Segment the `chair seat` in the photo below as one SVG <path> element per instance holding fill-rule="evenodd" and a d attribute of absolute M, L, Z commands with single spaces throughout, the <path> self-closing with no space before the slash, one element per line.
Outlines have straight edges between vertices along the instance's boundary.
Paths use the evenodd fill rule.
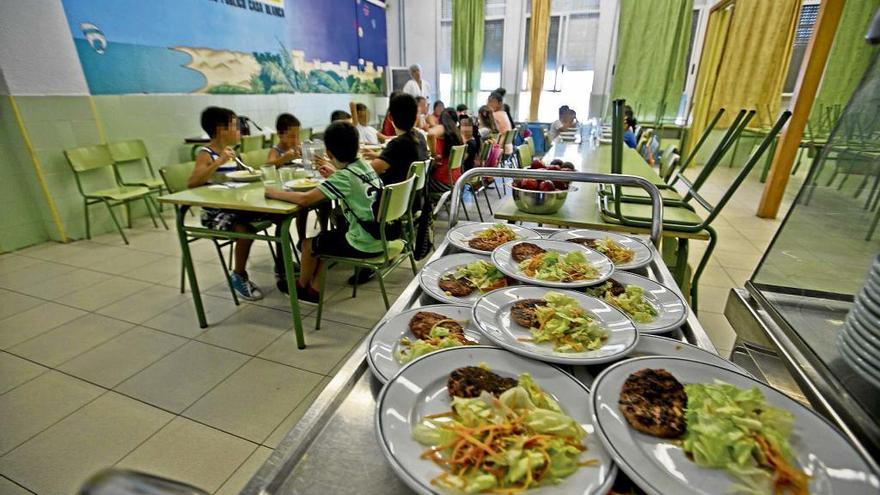
<path fill-rule="evenodd" d="M 383 265 L 385 262 L 385 257 L 383 253 L 379 255 L 371 258 L 353 258 L 345 257 L 329 256 L 326 258 L 331 258 L 336 261 L 340 261 L 355 264 L 367 264 L 379 266 Z M 391 241 L 388 241 L 388 259 L 392 260 L 398 257 L 403 252 L 405 245 L 403 240 L 395 240 Z"/>
<path fill-rule="evenodd" d="M 664 230 L 678 230 L 676 227 L 681 225 L 695 227 L 702 223 L 702 218 L 696 213 L 688 208 L 667 206 L 663 208 Z M 624 202 L 621 205 L 621 213 L 626 217 L 634 219 L 646 219 L 650 221 L 652 209 L 651 204 L 628 203 Z M 609 204 L 609 208 L 613 209 L 613 205 Z"/>
<path fill-rule="evenodd" d="M 140 186 L 121 186 L 119 187 L 93 191 L 86 193 L 86 197 L 93 198 L 110 199 L 120 201 L 137 198 L 151 192 L 148 188 Z"/>
<path fill-rule="evenodd" d="M 630 186 L 623 186 L 622 191 L 623 195 L 632 197 L 649 198 L 648 193 L 640 187 Z M 682 200 L 681 196 L 676 190 L 669 188 L 658 188 L 662 199 Z"/>
<path fill-rule="evenodd" d="M 161 178 L 157 178 L 145 177 L 145 178 L 128 181 L 127 184 L 138 186 L 146 187 L 152 189 L 156 189 L 164 187 L 164 183 Z"/>

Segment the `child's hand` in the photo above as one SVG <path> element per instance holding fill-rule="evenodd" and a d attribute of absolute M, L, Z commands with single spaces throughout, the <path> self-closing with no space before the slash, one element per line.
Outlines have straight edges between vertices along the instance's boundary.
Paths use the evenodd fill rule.
<path fill-rule="evenodd" d="M 298 157 L 299 153 L 297 152 L 295 148 L 292 148 L 283 153 L 282 157 L 285 163 L 286 162 L 287 162 L 294 159 Z"/>
<path fill-rule="evenodd" d="M 324 164 L 319 167 L 318 170 L 319 173 L 322 177 L 327 178 L 337 171 L 336 168 L 329 164 Z"/>
<path fill-rule="evenodd" d="M 236 157 L 235 150 L 231 147 L 226 147 L 220 155 L 219 158 L 221 164 L 230 161 L 234 161 Z"/>
<path fill-rule="evenodd" d="M 279 199 L 278 194 L 280 192 L 273 188 L 266 188 L 265 191 L 265 198 L 272 199 Z"/>
<path fill-rule="evenodd" d="M 363 157 L 369 160 L 373 159 L 378 158 L 379 154 L 376 150 L 368 149 L 362 152 Z"/>

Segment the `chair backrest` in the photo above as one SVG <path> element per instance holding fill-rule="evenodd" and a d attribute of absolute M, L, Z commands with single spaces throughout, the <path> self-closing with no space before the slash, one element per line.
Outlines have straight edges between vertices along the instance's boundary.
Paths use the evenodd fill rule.
<path fill-rule="evenodd" d="M 522 144 L 517 147 L 517 151 L 520 165 L 521 168 L 528 168 L 532 161 L 532 153 L 530 148 L 528 144 Z"/>
<path fill-rule="evenodd" d="M 258 169 L 265 164 L 268 156 L 268 150 L 264 149 L 259 149 L 246 152 L 242 153 L 240 159 L 246 164 L 254 168 Z"/>
<path fill-rule="evenodd" d="M 188 189 L 187 183 L 195 167 L 195 161 L 191 161 L 169 165 L 161 168 L 159 172 L 169 192 L 173 193 Z"/>
<path fill-rule="evenodd" d="M 91 191 L 119 186 L 118 178 L 115 171 L 114 162 L 106 145 L 92 145 L 64 150 L 65 157 L 74 174 L 77 186 L 81 194 L 85 194 Z"/>
<path fill-rule="evenodd" d="M 669 176 L 671 176 L 674 167 L 671 166 L 672 162 L 672 158 L 676 153 L 676 145 L 669 145 L 663 152 L 660 158 L 659 175 L 666 181 Z"/>
<path fill-rule="evenodd" d="M 410 177 L 402 182 L 387 185 L 383 187 L 379 208 L 379 213 L 380 231 L 384 233 L 384 224 L 398 220 L 409 212 L 410 201 L 415 181 L 415 177 Z"/>
<path fill-rule="evenodd" d="M 524 142 L 528 145 L 530 152 L 533 156 L 535 153 L 535 149 L 534 140 L 532 136 L 529 136 L 524 138 Z"/>
<path fill-rule="evenodd" d="M 245 153 L 261 149 L 263 148 L 264 138 L 263 134 L 256 135 L 242 136 L 240 149 L 242 153 Z"/>
<path fill-rule="evenodd" d="M 516 135 L 516 131 L 514 128 L 503 133 L 502 138 L 503 146 L 512 145 L 515 139 Z"/>
<path fill-rule="evenodd" d="M 148 152 L 142 140 L 138 139 L 123 141 L 108 143 L 107 147 L 114 162 L 121 162 L 148 159 Z"/>
<path fill-rule="evenodd" d="M 481 142 L 481 146 L 479 154 L 479 158 L 481 166 L 486 166 L 486 161 L 487 161 L 493 144 L 494 144 L 492 140 L 487 138 Z"/>
<path fill-rule="evenodd" d="M 413 191 L 421 191 L 425 186 L 427 182 L 427 178 L 428 160 L 424 161 L 417 161 L 411 163 L 408 173 L 407 178 L 415 177 L 414 187 Z"/>
<path fill-rule="evenodd" d="M 454 170 L 458 169 L 462 166 L 465 154 L 466 145 L 462 144 L 463 145 L 452 146 L 450 150 L 450 154 L 448 164 L 449 169 L 450 173 Z"/>

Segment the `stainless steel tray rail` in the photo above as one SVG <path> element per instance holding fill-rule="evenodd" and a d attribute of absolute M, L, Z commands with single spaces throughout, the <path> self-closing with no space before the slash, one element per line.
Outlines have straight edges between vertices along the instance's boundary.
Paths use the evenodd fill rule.
<path fill-rule="evenodd" d="M 268 494 L 407 494 L 412 492 L 395 474 L 379 448 L 374 429 L 375 400 L 382 385 L 370 373 L 365 358 L 369 335 L 354 351 L 293 429 L 284 438 L 241 493 L 249 495 Z M 639 186 L 648 191 L 654 206 L 653 223 L 651 233 L 653 259 L 644 271 L 646 275 L 681 295 L 669 271 L 663 263 L 656 248 L 662 231 L 662 203 L 656 187 L 647 180 L 633 176 L 495 168 L 475 168 L 463 174 L 454 187 L 451 196 L 453 206 L 458 203 L 464 184 L 478 175 L 511 178 L 534 178 L 575 182 L 608 183 Z M 423 293 L 415 277 L 394 303 L 380 323 L 404 310 L 435 302 Z M 669 335 L 713 352 L 715 348 L 691 310 L 684 326 Z M 579 379 L 589 385 L 598 368 L 576 367 L 570 370 Z M 448 254 L 453 247 L 444 239 L 428 262 Z M 453 211 L 450 221 L 451 226 L 458 222 L 457 211 Z M 557 229 L 540 228 L 539 232 L 552 232 Z"/>

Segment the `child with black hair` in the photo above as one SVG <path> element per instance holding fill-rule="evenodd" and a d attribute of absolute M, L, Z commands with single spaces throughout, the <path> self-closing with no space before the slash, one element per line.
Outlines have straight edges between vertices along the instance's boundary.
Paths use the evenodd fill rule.
<path fill-rule="evenodd" d="M 359 133 L 360 141 L 361 143 L 374 145 L 379 143 L 380 138 L 377 130 L 369 125 L 369 111 L 367 107 L 364 103 L 356 103 L 357 121 L 356 127 Z"/>
<path fill-rule="evenodd" d="M 296 289 L 299 301 L 316 304 L 319 300 L 319 294 L 321 266 L 316 256 L 321 254 L 359 258 L 370 258 L 382 254 L 382 241 L 375 238 L 361 225 L 361 221 L 374 220 L 373 205 L 379 199 L 383 184 L 373 168 L 358 156 L 359 136 L 357 129 L 350 122 L 338 121 L 330 124 L 323 135 L 328 157 L 315 157 L 319 172 L 326 180 L 312 190 L 305 192 L 266 190 L 266 197 L 290 202 L 303 207 L 308 207 L 329 199 L 340 201 L 343 205 L 343 212 L 348 228 L 323 231 L 317 236 L 304 241 L 302 254 L 300 275 Z"/>
<path fill-rule="evenodd" d="M 418 110 L 416 101 L 410 94 L 402 93 L 390 99 L 388 113 L 391 117 L 393 125 L 399 135 L 395 138 L 390 140 L 379 156 L 371 160 L 371 165 L 385 184 L 390 184 L 404 181 L 407 177 L 412 162 L 428 160 L 428 150 L 426 141 L 423 135 L 414 129 Z"/>
<path fill-rule="evenodd" d="M 211 139 L 207 145 L 199 149 L 193 171 L 187 182 L 189 189 L 205 185 L 219 167 L 234 161 L 236 157 L 233 147 L 240 139 L 237 115 L 231 110 L 213 106 L 205 109 L 201 116 L 201 126 Z M 249 239 L 235 239 L 235 246 L 233 271 L 230 275 L 231 284 L 239 297 L 251 301 L 262 299 L 263 293 L 248 277 L 246 266 L 253 240 Z M 253 233 L 252 221 L 260 220 L 248 212 L 225 210 L 207 207 L 202 209 L 201 220 L 202 225 L 210 229 L 246 233 Z"/>
<path fill-rule="evenodd" d="M 340 120 L 351 121 L 352 117 L 349 113 L 342 110 L 336 110 L 331 113 L 330 119 L 331 123 Z"/>
<path fill-rule="evenodd" d="M 276 131 L 279 138 L 279 143 L 270 148 L 266 162 L 268 164 L 279 166 L 291 163 L 295 159 L 301 157 L 300 142 L 300 131 L 301 125 L 299 120 L 294 116 L 288 113 L 282 113 L 276 120 Z"/>

